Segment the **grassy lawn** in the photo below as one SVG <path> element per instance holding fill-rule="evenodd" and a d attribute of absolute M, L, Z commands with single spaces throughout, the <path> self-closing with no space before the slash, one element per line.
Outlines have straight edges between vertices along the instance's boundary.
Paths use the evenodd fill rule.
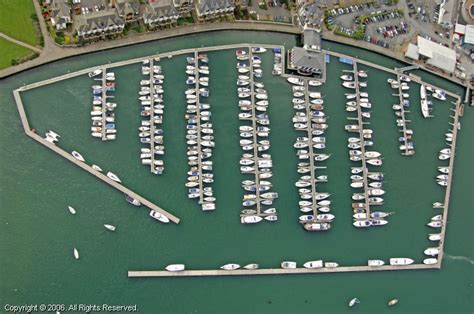
<path fill-rule="evenodd" d="M 32 0 L 0 0 L 0 31 L 14 38 L 29 44 L 34 45 L 40 43 L 36 33 L 31 15 L 35 13 L 34 6 Z"/>
<path fill-rule="evenodd" d="M 11 60 L 14 59 L 24 57 L 32 53 L 32 51 L 28 49 L 13 43 L 2 38 L 0 38 L 0 70 L 8 67 L 11 66 Z"/>

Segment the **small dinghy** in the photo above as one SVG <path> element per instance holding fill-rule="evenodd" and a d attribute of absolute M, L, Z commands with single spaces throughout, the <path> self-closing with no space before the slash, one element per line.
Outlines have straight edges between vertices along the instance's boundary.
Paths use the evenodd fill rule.
<path fill-rule="evenodd" d="M 75 247 L 73 251 L 73 252 L 75 259 L 79 259 L 79 253 L 77 249 Z"/>
<path fill-rule="evenodd" d="M 397 304 L 398 303 L 398 299 L 392 299 L 388 301 L 388 306 L 393 306 Z"/>
<path fill-rule="evenodd" d="M 76 214 L 76 211 L 73 207 L 69 206 L 68 205 L 68 209 L 71 214 L 74 215 Z"/>
<path fill-rule="evenodd" d="M 358 298 L 354 298 L 350 300 L 348 304 L 349 307 L 352 307 L 357 304 L 361 302 L 360 301 Z"/>
<path fill-rule="evenodd" d="M 112 225 L 108 224 L 104 224 L 104 227 L 109 230 L 111 231 L 115 231 L 116 229 L 116 227 Z"/>

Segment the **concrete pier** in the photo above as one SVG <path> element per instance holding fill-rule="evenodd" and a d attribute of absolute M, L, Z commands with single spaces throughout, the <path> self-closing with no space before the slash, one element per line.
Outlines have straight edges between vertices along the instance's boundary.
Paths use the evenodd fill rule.
<path fill-rule="evenodd" d="M 404 103 L 403 92 L 401 83 L 402 83 L 400 74 L 398 74 L 397 77 L 397 81 L 399 86 L 398 89 L 399 104 L 401 108 L 400 109 L 401 116 L 398 118 L 401 118 L 402 122 L 402 129 L 399 131 L 403 134 L 404 140 L 403 144 L 405 147 L 401 155 L 408 156 L 416 154 L 414 149 L 409 149 L 408 144 L 409 143 L 408 138 L 407 126 L 405 125 L 410 121 L 406 120 L 405 112 L 409 112 L 404 109 Z"/>
<path fill-rule="evenodd" d="M 20 116 L 21 121 L 26 134 L 30 137 L 76 165 L 98 178 L 121 192 L 130 196 L 138 200 L 143 205 L 169 218 L 169 220 L 177 224 L 180 222 L 180 219 L 172 214 L 163 209 L 119 183 L 111 179 L 103 173 L 96 170 L 87 164 L 76 159 L 69 153 L 55 145 L 45 140 L 44 138 L 30 130 L 29 124 L 25 113 L 23 104 L 20 96 L 20 92 L 18 89 L 13 91 L 14 96 Z"/>
<path fill-rule="evenodd" d="M 184 277 L 221 276 L 243 276 L 266 275 L 316 274 L 329 273 L 362 272 L 377 272 L 384 271 L 407 270 L 438 269 L 436 264 L 432 265 L 418 264 L 411 264 L 413 265 L 401 266 L 392 266 L 390 265 L 377 267 L 365 266 L 347 266 L 332 268 L 317 268 L 313 269 L 301 268 L 290 269 L 274 268 L 248 270 L 244 269 L 230 270 L 213 269 L 205 270 L 187 270 L 179 272 L 157 271 L 148 271 L 132 270 L 128 271 L 128 278 L 135 278 L 158 277 Z"/>

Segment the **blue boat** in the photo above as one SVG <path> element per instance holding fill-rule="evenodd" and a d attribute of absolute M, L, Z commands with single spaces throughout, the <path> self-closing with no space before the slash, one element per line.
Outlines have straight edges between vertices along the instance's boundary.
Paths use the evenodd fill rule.
<path fill-rule="evenodd" d="M 106 129 L 114 129 L 115 128 L 115 124 L 113 123 L 107 123 L 105 126 Z"/>

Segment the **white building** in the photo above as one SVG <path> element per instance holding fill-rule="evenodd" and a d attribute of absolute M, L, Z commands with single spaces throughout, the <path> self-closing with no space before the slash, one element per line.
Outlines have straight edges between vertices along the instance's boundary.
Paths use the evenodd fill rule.
<path fill-rule="evenodd" d="M 456 63 L 456 53 L 454 50 L 424 38 L 418 35 L 417 40 L 417 45 L 410 44 L 405 55 L 408 59 L 409 58 L 416 60 L 425 60 L 427 64 L 440 69 L 444 71 L 449 73 L 453 73 L 455 69 Z"/>

